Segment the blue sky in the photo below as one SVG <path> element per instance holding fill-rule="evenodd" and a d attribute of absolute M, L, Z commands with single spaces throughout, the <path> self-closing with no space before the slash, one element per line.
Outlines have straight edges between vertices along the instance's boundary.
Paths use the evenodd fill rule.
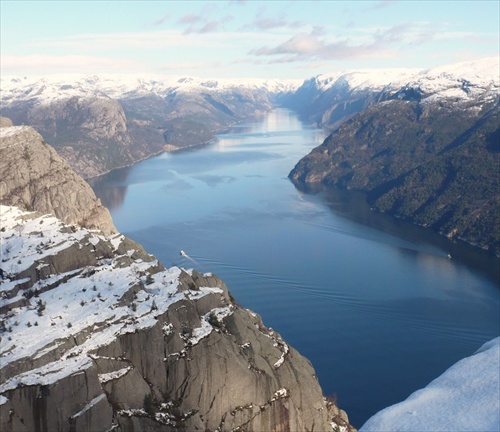
<path fill-rule="evenodd" d="M 302 78 L 349 69 L 390 67 L 416 67 L 423 68 L 499 54 L 500 20 L 499 1 L 424 1 L 391 0 L 373 1 L 352 0 L 348 1 L 255 1 L 249 0 L 203 1 L 18 1 L 0 0 L 1 33 L 0 47 L 2 75 L 39 75 L 57 73 L 124 73 L 186 75 L 215 78 Z"/>

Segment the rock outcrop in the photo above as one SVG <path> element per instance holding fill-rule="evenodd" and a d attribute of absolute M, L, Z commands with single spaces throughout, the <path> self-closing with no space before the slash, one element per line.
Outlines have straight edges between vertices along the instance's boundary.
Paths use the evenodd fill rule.
<path fill-rule="evenodd" d="M 10 127 L 13 126 L 11 119 L 5 117 L 1 117 L 0 115 L 0 128 L 6 127 Z"/>
<path fill-rule="evenodd" d="M 1 127 L 0 135 L 0 203 L 16 206 L 27 210 L 53 214 L 68 224 L 78 224 L 88 228 L 101 230 L 105 234 L 116 232 L 108 210 L 101 203 L 87 183 L 74 172 L 66 161 L 59 157 L 53 148 L 43 141 L 42 137 L 31 127 L 22 126 L 18 127 Z"/>
<path fill-rule="evenodd" d="M 2 201 L 39 211 L 27 211 L 11 205 L 0 205 L 0 357 L 0 431 L 5 432 L 69 430 L 73 432 L 94 431 L 302 431 L 353 430 L 345 413 L 324 398 L 312 365 L 284 341 L 278 333 L 265 327 L 260 318 L 236 303 L 221 280 L 213 274 L 203 274 L 175 267 L 168 269 L 140 246 L 107 226 L 95 231 L 74 223 L 80 220 L 92 228 L 102 223 L 94 223 L 94 215 L 83 216 L 86 205 L 95 208 L 99 203 L 90 195 L 79 199 L 85 192 L 77 178 L 32 128 L 26 127 L 2 128 L 2 160 L 1 181 Z M 59 212 L 67 223 L 51 215 L 48 211 Z"/>
<path fill-rule="evenodd" d="M 1 206 L 2 263 L 0 311 L 2 315 L 1 342 L 0 427 L 2 431 L 105 430 L 139 431 L 208 430 L 285 431 L 331 430 L 331 423 L 349 430 L 346 415 L 325 400 L 310 363 L 284 341 L 279 334 L 265 327 L 259 317 L 235 303 L 223 282 L 215 276 L 174 268 L 166 269 L 139 246 L 119 234 L 107 237 L 80 227 L 67 225 L 53 217 Z"/>

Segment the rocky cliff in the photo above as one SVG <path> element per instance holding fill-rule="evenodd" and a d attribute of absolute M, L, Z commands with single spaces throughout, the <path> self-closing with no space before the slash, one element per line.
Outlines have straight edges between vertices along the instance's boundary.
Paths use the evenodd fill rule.
<path fill-rule="evenodd" d="M 65 160 L 59 157 L 53 148 L 44 142 L 41 136 L 31 127 L 24 126 L 20 127 L 0 127 L 0 199 L 3 204 L 13 205 L 23 209 L 53 214 L 69 224 L 78 224 L 91 229 L 101 229 L 106 235 L 116 231 L 111 219 L 109 212 L 101 203 L 88 184 L 73 171 Z"/>
<path fill-rule="evenodd" d="M 346 414 L 324 399 L 311 364 L 283 340 L 279 334 L 265 327 L 259 317 L 236 303 L 221 280 L 214 275 L 174 267 L 167 269 L 135 243 L 118 233 L 108 234 L 64 222 L 54 216 L 3 204 L 0 208 L 1 227 L 0 302 L 0 430 L 5 431 L 183 431 L 304 431 L 351 430 Z M 42 159 L 54 155 L 31 128 L 8 127 L 2 131 L 3 152 L 21 172 L 37 158 L 34 173 L 43 172 L 36 167 L 53 164 L 57 177 L 71 189 L 58 190 L 55 179 L 46 172 L 22 183 L 6 181 L 16 177 L 2 177 L 2 199 L 32 193 L 31 200 L 47 188 L 58 192 L 55 196 L 75 196 L 68 166 Z M 69 199 L 67 211 L 81 212 L 82 200 Z"/>

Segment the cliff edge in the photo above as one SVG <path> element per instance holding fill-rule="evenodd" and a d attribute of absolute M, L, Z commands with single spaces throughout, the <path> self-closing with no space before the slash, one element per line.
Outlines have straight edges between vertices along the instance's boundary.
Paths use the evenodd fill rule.
<path fill-rule="evenodd" d="M 85 196 L 83 182 L 57 156 L 33 129 L 26 127 L 2 129 L 1 201 L 19 205 L 0 205 L 1 262 L 0 267 L 0 429 L 5 432 L 36 431 L 230 431 L 353 431 L 346 414 L 324 398 L 312 365 L 272 330 L 266 328 L 259 317 L 236 303 L 221 280 L 214 275 L 174 267 L 168 269 L 139 245 L 113 230 L 106 218 L 107 226 L 95 210 L 85 214 L 87 205 L 100 208 L 92 195 Z M 92 228 L 99 226 L 101 231 L 70 223 L 77 220 Z M 47 212 L 57 212 L 63 221 Z"/>

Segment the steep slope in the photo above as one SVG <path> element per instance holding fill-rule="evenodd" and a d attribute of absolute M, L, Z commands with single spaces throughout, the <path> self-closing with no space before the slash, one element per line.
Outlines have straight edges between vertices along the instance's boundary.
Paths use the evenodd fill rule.
<path fill-rule="evenodd" d="M 244 81 L 205 81 L 193 78 L 163 77 L 104 76 L 56 76 L 41 78 L 22 78 L 8 77 L 2 78 L 1 114 L 11 118 L 16 125 L 26 124 L 35 127 L 71 165 L 81 175 L 87 178 L 99 175 L 118 167 L 126 166 L 165 150 L 173 150 L 206 142 L 214 138 L 215 133 L 247 117 L 259 115 L 270 110 L 274 99 L 295 89 L 299 83 L 256 80 Z"/>
<path fill-rule="evenodd" d="M 118 233 L 108 235 L 73 224 L 68 224 L 53 216 L 1 204 L 0 209 L 1 262 L 0 267 L 0 429 L 5 432 L 70 430 L 75 431 L 192 431 L 221 430 L 274 431 L 351 429 L 346 414 L 324 399 L 312 366 L 275 332 L 265 327 L 258 316 L 235 303 L 223 282 L 212 274 L 203 274 L 174 267 L 167 269 L 138 245 Z M 2 139 L 10 140 L 9 157 L 15 161 L 14 152 L 32 161 L 36 155 L 40 166 L 51 165 L 42 158 L 54 156 L 33 130 L 26 127 L 8 127 Z M 70 167 L 58 165 L 57 176 L 65 185 L 64 195 L 72 196 L 78 185 L 68 181 Z M 17 196 L 17 184 L 3 180 L 2 198 Z M 53 189 L 52 177 L 45 175 L 33 179 L 37 187 Z M 75 200 L 67 211 L 78 213 L 83 202 Z"/>
<path fill-rule="evenodd" d="M 498 79 L 488 86 L 483 76 L 476 84 L 470 82 L 460 88 L 446 86 L 447 78 L 440 84 L 432 83 L 432 73 L 427 81 L 422 78 L 418 87 L 406 86 L 387 100 L 370 107 L 344 123 L 327 138 L 324 143 L 300 161 L 289 175 L 295 183 L 321 183 L 328 186 L 334 185 L 367 192 L 370 203 L 377 209 L 431 228 L 453 238 L 460 238 L 495 253 L 500 254 L 500 240 L 498 212 L 500 201 L 498 182 L 500 148 Z"/>
<path fill-rule="evenodd" d="M 116 232 L 108 210 L 101 203 L 87 183 L 73 172 L 66 161 L 59 157 L 53 148 L 44 142 L 42 138 L 33 128 L 25 126 L 17 127 L 0 127 L 0 202 L 29 210 L 35 210 L 42 213 L 52 213 L 69 224 L 78 224 L 88 228 L 101 230 L 106 234 Z"/>

